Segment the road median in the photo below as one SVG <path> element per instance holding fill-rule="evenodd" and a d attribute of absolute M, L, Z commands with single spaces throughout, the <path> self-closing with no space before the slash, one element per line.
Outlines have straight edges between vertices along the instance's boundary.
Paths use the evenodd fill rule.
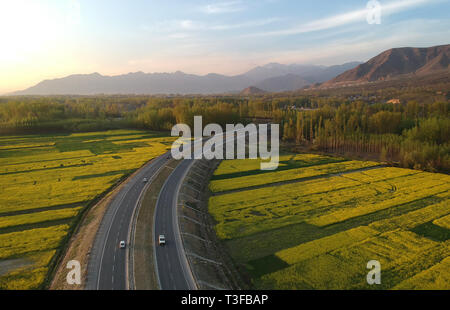
<path fill-rule="evenodd" d="M 133 271 L 134 277 L 134 289 L 139 290 L 159 290 L 155 267 L 153 248 L 153 228 L 152 226 L 155 208 L 158 196 L 166 180 L 180 162 L 171 160 L 163 167 L 154 179 L 142 198 L 142 203 L 137 217 L 134 238 L 134 248 L 133 246 L 134 255 Z"/>

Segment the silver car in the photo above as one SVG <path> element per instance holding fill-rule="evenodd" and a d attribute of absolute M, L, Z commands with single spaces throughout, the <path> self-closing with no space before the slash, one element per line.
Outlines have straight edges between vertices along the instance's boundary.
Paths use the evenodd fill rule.
<path fill-rule="evenodd" d="M 158 242 L 160 246 L 164 246 L 166 244 L 166 240 L 164 235 L 159 235 Z"/>

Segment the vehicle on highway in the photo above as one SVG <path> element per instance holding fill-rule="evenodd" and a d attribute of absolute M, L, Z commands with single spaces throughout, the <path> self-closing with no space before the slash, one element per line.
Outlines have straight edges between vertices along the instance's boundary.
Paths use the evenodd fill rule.
<path fill-rule="evenodd" d="M 126 242 L 124 241 L 120 241 L 119 247 L 122 249 L 125 249 L 126 245 Z"/>
<path fill-rule="evenodd" d="M 148 178 L 144 178 L 143 181 L 143 183 L 147 183 L 148 182 Z"/>
<path fill-rule="evenodd" d="M 166 240 L 164 235 L 160 235 L 158 241 L 158 242 L 160 246 L 164 246 L 166 244 Z"/>

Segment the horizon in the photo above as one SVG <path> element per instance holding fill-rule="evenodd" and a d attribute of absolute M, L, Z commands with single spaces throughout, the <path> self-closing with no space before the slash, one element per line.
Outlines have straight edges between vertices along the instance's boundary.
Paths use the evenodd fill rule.
<path fill-rule="evenodd" d="M 210 72 L 203 74 L 196 74 L 179 70 L 163 72 L 164 71 L 154 72 L 145 72 L 141 70 L 140 71 L 126 72 L 112 75 L 104 74 L 100 72 L 80 73 L 73 73 L 66 75 L 54 77 L 47 79 L 42 80 L 35 84 L 31 85 L 25 89 L 21 89 L 15 90 L 11 92 L 0 93 L 0 96 L 4 95 L 7 96 L 13 93 L 24 90 L 31 87 L 35 86 L 41 82 L 62 79 L 73 76 L 86 76 L 93 75 L 97 74 L 103 77 L 110 77 L 125 76 L 125 75 L 141 73 L 148 75 L 157 74 L 173 74 L 180 73 L 188 75 L 194 75 L 203 77 L 212 74 L 216 74 L 228 77 L 243 75 L 251 70 L 273 64 L 281 65 L 286 66 L 296 66 L 294 65 L 303 66 L 330 67 L 343 65 L 351 63 L 363 63 L 366 61 L 352 61 L 340 64 L 328 65 L 315 64 L 303 63 L 291 63 L 287 64 L 279 63 L 270 63 L 259 65 L 239 73 L 232 75 L 225 74 L 218 72 Z"/>
<path fill-rule="evenodd" d="M 193 0 L 188 3 L 177 0 L 166 3 L 149 2 L 132 4 L 125 7 L 119 0 L 107 1 L 62 0 L 15 1 L 3 1 L 0 5 L 0 33 L 7 48 L 0 51 L 0 95 L 28 88 L 43 81 L 92 72 L 107 76 L 115 76 L 138 72 L 155 73 L 171 73 L 179 71 L 187 74 L 206 75 L 211 73 L 232 76 L 242 74 L 256 67 L 271 63 L 331 66 L 357 61 L 364 62 L 391 48 L 406 47 L 427 47 L 446 44 L 450 33 L 450 0 L 400 0 L 382 1 L 381 24 L 369 24 L 366 19 L 366 1 L 351 0 L 344 3 L 308 3 L 304 1 L 273 0 L 255 1 L 251 0 L 215 1 Z"/>

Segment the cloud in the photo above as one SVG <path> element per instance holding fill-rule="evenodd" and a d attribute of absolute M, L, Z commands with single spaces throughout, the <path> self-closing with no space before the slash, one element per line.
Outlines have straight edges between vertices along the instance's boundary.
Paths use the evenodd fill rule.
<path fill-rule="evenodd" d="M 290 49 L 275 49 L 269 52 L 265 50 L 260 52 L 260 58 L 264 55 L 273 55 L 273 58 L 268 57 L 265 62 L 296 63 L 303 63 L 327 65 L 335 65 L 353 61 L 366 61 L 384 51 L 391 48 L 398 47 L 425 47 L 446 44 L 445 39 L 450 33 L 449 27 L 450 21 L 422 19 L 410 19 L 404 21 L 396 22 L 395 24 L 382 26 L 387 31 L 379 32 L 375 32 L 357 33 L 343 37 L 321 41 L 303 47 L 294 47 Z"/>
<path fill-rule="evenodd" d="M 186 38 L 188 33 L 194 34 L 195 33 L 209 31 L 223 31 L 235 29 L 245 28 L 260 27 L 274 23 L 281 20 L 280 18 L 266 18 L 268 19 L 252 20 L 240 23 L 228 24 L 212 23 L 208 23 L 192 20 L 170 20 L 157 23 L 150 26 L 148 25 L 142 25 L 141 28 L 146 31 L 168 35 L 168 33 L 170 38 Z"/>
<path fill-rule="evenodd" d="M 167 20 L 155 23 L 151 25 L 142 25 L 141 27 L 143 30 L 158 33 L 167 33 L 185 31 L 192 31 L 204 29 L 205 25 L 203 23 L 191 20 L 185 19 L 187 20 Z"/>
<path fill-rule="evenodd" d="M 210 4 L 200 8 L 200 11 L 207 14 L 217 14 L 230 13 L 242 11 L 245 9 L 241 1 L 229 1 L 227 2 L 221 2 Z"/>
<path fill-rule="evenodd" d="M 366 21 L 367 17 L 370 12 L 368 8 L 352 11 L 346 13 L 317 20 L 301 25 L 294 26 L 289 28 L 275 31 L 251 34 L 246 36 L 278 36 L 300 34 L 329 29 L 357 22 Z M 381 4 L 381 8 L 382 16 L 386 16 L 389 15 L 433 2 L 438 2 L 433 0 L 401 0 L 399 1 L 390 2 L 386 4 Z"/>
<path fill-rule="evenodd" d="M 271 18 L 267 19 L 250 21 L 238 24 L 226 24 L 209 26 L 211 27 L 208 29 L 215 30 L 227 30 L 240 28 L 244 28 L 257 27 L 264 26 L 270 24 L 271 24 L 280 20 L 279 18 Z"/>

